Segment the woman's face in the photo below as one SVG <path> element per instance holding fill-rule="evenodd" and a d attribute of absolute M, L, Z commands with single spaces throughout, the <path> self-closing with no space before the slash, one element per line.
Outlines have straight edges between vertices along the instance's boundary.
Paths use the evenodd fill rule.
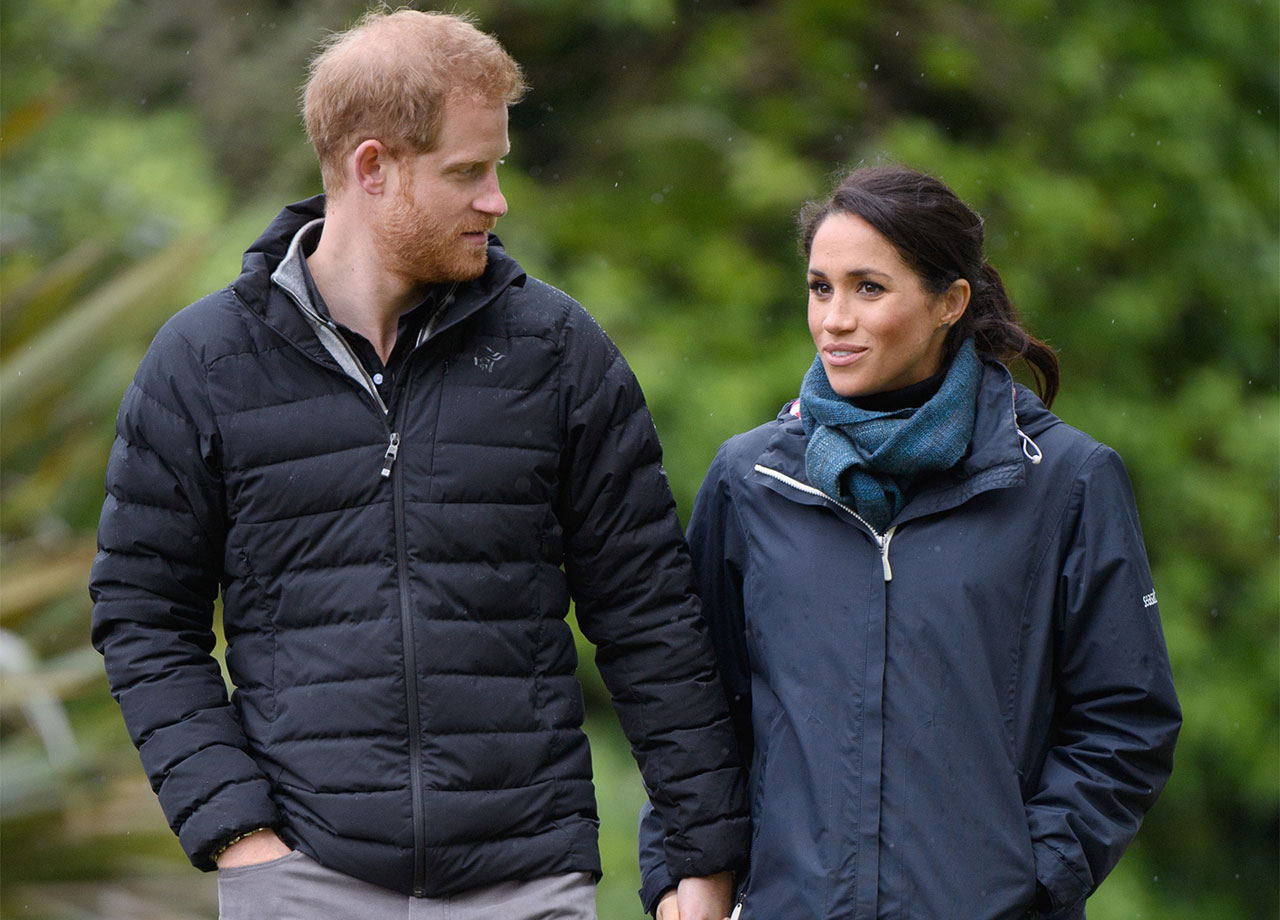
<path fill-rule="evenodd" d="M 925 380 L 940 370 L 947 324 L 955 323 L 963 313 L 969 298 L 969 283 L 961 279 L 940 296 L 926 291 L 918 274 L 905 263 L 892 244 L 861 217 L 835 212 L 823 220 L 813 237 L 808 268 L 808 318 L 810 330 L 833 390 L 842 397 L 859 397 L 897 389 Z"/>

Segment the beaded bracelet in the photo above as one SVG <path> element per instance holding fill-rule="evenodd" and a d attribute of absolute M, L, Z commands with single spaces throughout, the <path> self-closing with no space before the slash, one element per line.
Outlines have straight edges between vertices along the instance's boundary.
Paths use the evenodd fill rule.
<path fill-rule="evenodd" d="M 257 833 L 272 829 L 266 826 L 262 826 L 238 834 L 223 843 L 212 855 L 212 860 L 215 864 L 219 858 L 232 846 Z"/>

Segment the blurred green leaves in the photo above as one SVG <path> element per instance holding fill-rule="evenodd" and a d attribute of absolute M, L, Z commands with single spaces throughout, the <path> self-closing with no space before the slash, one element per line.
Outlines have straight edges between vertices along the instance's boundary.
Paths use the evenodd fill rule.
<path fill-rule="evenodd" d="M 513 150 L 502 181 L 512 208 L 498 232 L 526 269 L 582 299 L 621 346 L 650 398 L 680 509 L 687 513 L 704 470 L 722 439 L 770 418 L 795 391 L 813 353 L 805 326 L 803 272 L 793 241 L 794 213 L 842 168 L 885 158 L 939 173 L 986 217 L 989 254 L 1033 329 L 1062 349 L 1061 416 L 1120 450 L 1134 481 L 1186 720 L 1173 779 L 1121 866 L 1090 904 L 1091 918 L 1275 916 L 1280 826 L 1280 521 L 1280 67 L 1276 53 L 1280 9 L 1266 2 L 968 0 L 852 4 L 844 0 L 614 0 L 593 6 L 561 0 L 477 0 L 469 5 L 526 68 L 533 91 L 512 113 Z M 108 878 L 140 898 L 136 876 L 175 872 L 195 884 L 154 805 L 87 643 L 87 572 L 114 409 L 150 336 L 167 315 L 235 275 L 241 251 L 281 205 L 316 191 L 316 172 L 295 112 L 305 59 L 327 30 L 346 27 L 364 5 L 350 0 L 172 3 L 167 0 L 11 0 L 0 35 L 0 414 L 0 648 L 0 754 L 5 916 L 95 916 L 86 903 L 49 884 Z M 587 667 L 606 862 L 601 917 L 638 916 L 631 837 L 639 781 Z M 75 751 L 55 739 L 51 702 L 70 723 Z"/>

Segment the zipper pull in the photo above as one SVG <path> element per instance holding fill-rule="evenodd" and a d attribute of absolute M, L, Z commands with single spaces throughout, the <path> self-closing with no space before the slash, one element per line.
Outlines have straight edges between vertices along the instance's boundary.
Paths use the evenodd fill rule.
<path fill-rule="evenodd" d="M 883 537 L 877 537 L 877 542 L 881 551 L 884 577 L 885 582 L 892 582 L 892 570 L 889 559 L 889 549 L 890 543 L 896 530 L 896 525 L 886 532 Z"/>
<path fill-rule="evenodd" d="M 400 443 L 400 435 L 396 432 L 391 432 L 389 443 L 384 459 L 383 467 L 381 471 L 381 478 L 387 478 L 390 476 L 398 451 Z"/>
<path fill-rule="evenodd" d="M 739 920 L 745 899 L 745 892 L 744 895 L 739 898 L 730 916 L 729 920 Z"/>

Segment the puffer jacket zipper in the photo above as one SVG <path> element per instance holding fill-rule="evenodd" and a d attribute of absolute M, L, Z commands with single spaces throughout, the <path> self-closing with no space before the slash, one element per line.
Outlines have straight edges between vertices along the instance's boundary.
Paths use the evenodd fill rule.
<path fill-rule="evenodd" d="M 800 482 L 776 470 L 757 464 L 753 468 L 758 472 L 806 494 L 821 498 L 829 504 L 846 512 L 865 527 L 874 539 L 880 552 L 885 582 L 892 581 L 892 570 L 889 559 L 889 549 L 891 541 L 897 529 L 896 525 L 889 528 L 884 534 L 880 534 L 876 529 L 853 509 L 813 486 Z"/>
<path fill-rule="evenodd" d="M 397 461 L 402 436 L 396 431 L 387 406 L 367 370 L 332 321 L 320 316 L 288 286 L 281 284 L 282 288 L 311 323 L 322 343 L 345 375 L 367 392 L 377 404 L 387 431 L 388 444 L 380 471 L 381 478 L 392 480 L 398 590 L 404 663 L 411 802 L 413 821 L 414 850 L 412 891 L 415 897 L 425 897 L 425 811 L 415 643 L 413 637 L 407 554 L 403 479 Z M 434 320 L 414 345 L 419 348 L 435 326 Z M 407 391 L 402 397 L 400 406 L 407 402 Z"/>
<path fill-rule="evenodd" d="M 418 698 L 416 647 L 413 634 L 409 585 L 402 467 L 393 467 L 394 455 L 389 452 L 383 475 L 391 475 L 393 490 L 394 526 L 397 561 L 397 570 L 406 695 L 411 800 L 413 820 L 414 852 L 413 893 L 415 897 L 425 897 L 425 809 L 423 797 L 423 777 Z M 392 445 L 398 449 L 400 435 L 392 433 Z"/>

